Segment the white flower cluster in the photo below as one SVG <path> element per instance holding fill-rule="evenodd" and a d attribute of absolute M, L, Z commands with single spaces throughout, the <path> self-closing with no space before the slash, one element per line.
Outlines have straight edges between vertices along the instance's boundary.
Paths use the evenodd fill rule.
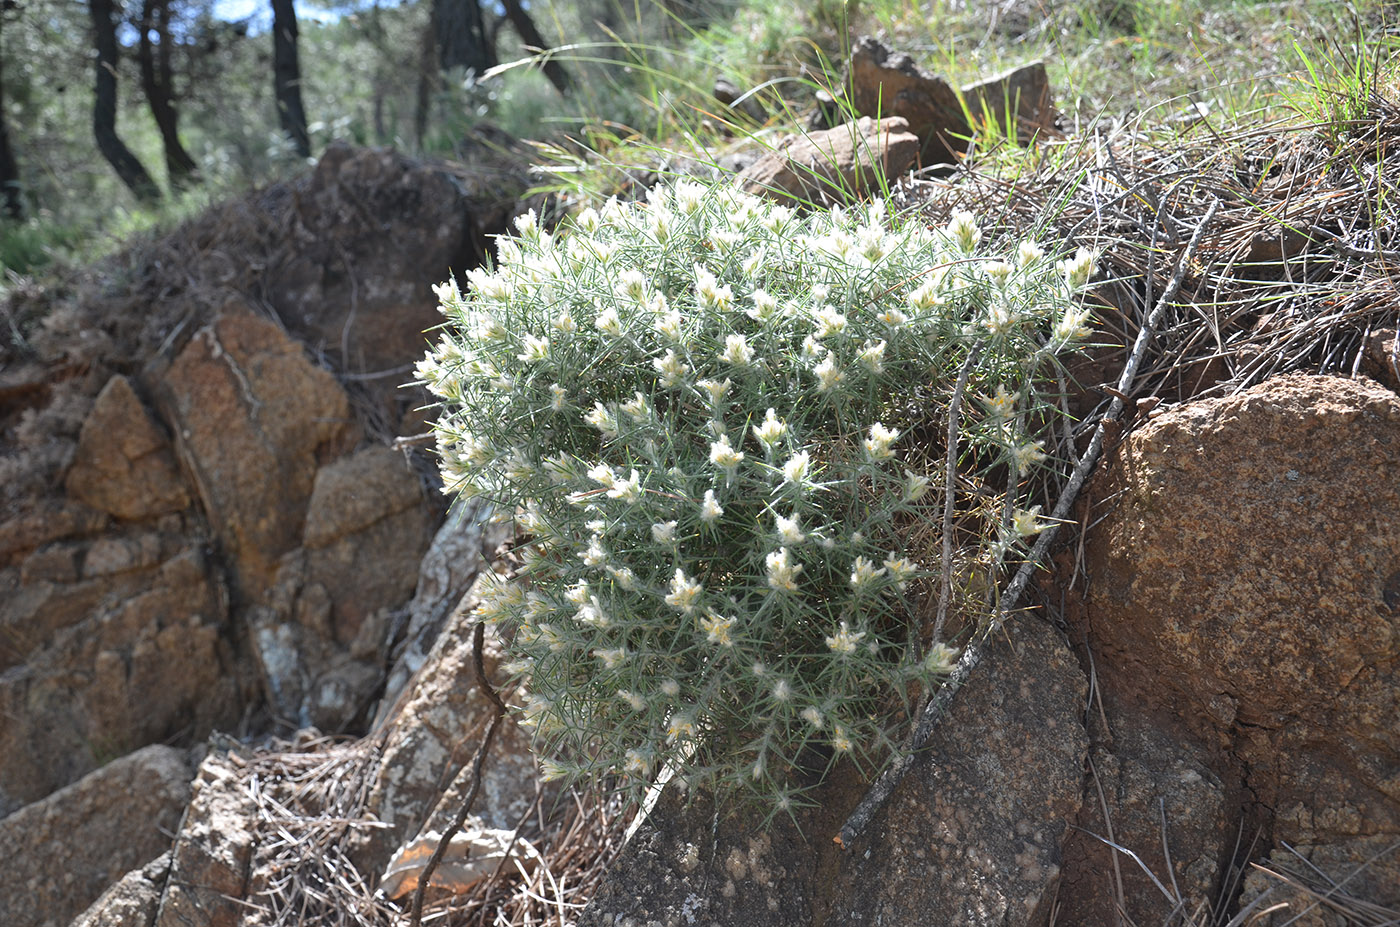
<path fill-rule="evenodd" d="M 942 512 L 940 449 L 919 447 L 911 436 L 937 434 L 959 367 L 977 345 L 968 442 L 991 450 L 985 463 L 1026 475 L 1050 453 L 1032 425 L 1054 412 L 1034 397 L 1043 368 L 1089 335 L 1090 314 L 1076 296 L 1094 274 L 1088 251 L 1056 263 L 1039 243 L 1022 242 L 1007 260 L 978 254 L 984 235 L 974 215 L 959 211 L 942 230 L 873 207 L 804 215 L 731 189 L 685 182 L 653 191 L 647 201 L 586 210 L 557 238 L 528 214 L 517 221 L 518 237 L 500 242 L 497 267 L 470 272 L 465 294 L 452 282 L 436 289 L 449 323 L 440 342 L 418 367 L 419 378 L 443 403 L 437 427 L 445 491 L 484 495 L 519 517 L 529 584 L 499 583 L 484 592 L 480 616 L 517 627 L 509 665 L 532 693 L 524 719 L 536 728 L 554 775 L 617 773 L 641 785 L 669 762 L 717 785 L 770 800 L 795 794 L 789 775 L 811 743 L 876 762 L 893 742 L 880 713 L 948 670 L 956 653 L 916 659 L 909 622 L 935 550 L 906 549 L 911 527 Z M 996 561 L 1043 526 L 1019 497 L 986 533 Z"/>

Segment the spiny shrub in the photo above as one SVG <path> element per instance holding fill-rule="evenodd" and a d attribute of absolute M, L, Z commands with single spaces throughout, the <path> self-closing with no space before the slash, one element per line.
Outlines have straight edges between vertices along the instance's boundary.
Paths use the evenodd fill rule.
<path fill-rule="evenodd" d="M 873 207 L 805 215 L 729 188 L 684 183 L 654 191 L 646 202 L 584 210 L 557 238 L 524 215 L 515 240 L 501 239 L 495 269 L 473 271 L 466 295 L 450 282 L 436 289 L 449 323 L 418 373 L 443 406 L 437 428 L 446 491 L 488 497 L 523 530 L 519 577 L 484 590 L 479 615 L 512 631 L 510 671 L 526 687 L 524 718 L 535 730 L 547 774 L 569 778 L 614 774 L 639 791 L 667 766 L 679 780 L 789 808 L 812 756 L 848 756 L 868 768 L 885 760 L 896 737 L 890 721 L 948 671 L 957 653 L 941 643 L 925 644 L 920 605 L 938 585 L 946 418 L 959 372 L 974 350 L 961 441 L 964 470 L 997 475 L 1002 489 L 959 492 L 959 559 L 992 577 L 1039 527 L 1035 510 L 1023 510 L 1026 477 L 1047 458 L 1039 435 L 1055 413 L 1037 385 L 1087 335 L 1088 310 L 1075 298 L 1093 270 L 1090 254 L 1057 262 L 1029 240 L 1005 260 L 979 255 L 979 226 L 963 211 L 941 232 Z M 966 614 L 988 604 L 967 594 L 957 606 Z"/>

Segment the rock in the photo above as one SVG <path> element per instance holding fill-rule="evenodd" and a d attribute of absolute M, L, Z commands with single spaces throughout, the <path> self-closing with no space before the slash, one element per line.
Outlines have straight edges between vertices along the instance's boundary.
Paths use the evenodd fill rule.
<path fill-rule="evenodd" d="M 808 131 L 816 131 L 834 128 L 844 121 L 841 101 L 830 91 L 824 88 L 820 88 L 814 92 L 814 107 L 808 118 L 806 123 Z"/>
<path fill-rule="evenodd" d="M 65 499 L 50 499 L 36 501 L 20 513 L 0 524 L 0 563 L 52 541 L 65 538 L 89 536 L 102 531 L 110 521 L 106 515 L 86 505 Z"/>
<path fill-rule="evenodd" d="M 797 809 L 794 822 L 781 813 L 766 823 L 763 812 L 719 816 L 704 799 L 685 809 L 671 788 L 628 845 L 580 919 L 582 927 L 635 923 L 806 925 L 814 923 L 877 924 L 1026 925 L 1042 922 L 1053 900 L 1065 831 L 1079 804 L 1087 736 L 1080 721 L 1087 684 L 1065 642 L 1044 622 L 1024 619 L 1010 629 L 1011 643 L 997 637 L 980 667 L 958 695 L 918 761 L 862 837 L 843 853 L 830 841 L 868 786 L 845 766 L 811 795 L 816 807 Z"/>
<path fill-rule="evenodd" d="M 82 428 L 74 461 L 64 481 L 69 497 L 123 520 L 140 520 L 183 509 L 189 505 L 189 497 L 175 462 L 168 440 L 151 419 L 126 378 L 115 375 L 100 392 Z"/>
<path fill-rule="evenodd" d="M 442 629 L 466 596 L 481 570 L 488 568 L 488 560 L 512 532 L 509 523 L 491 519 L 491 509 L 481 499 L 458 503 L 450 511 L 421 562 L 414 597 L 409 606 L 405 632 L 393 651 L 393 662 L 374 727 L 379 728 L 388 718 L 408 683 L 425 663 Z"/>
<path fill-rule="evenodd" d="M 412 596 L 419 563 L 430 542 L 432 514 L 425 504 L 419 480 L 401 453 L 379 444 L 325 466 L 317 472 L 306 516 L 303 543 L 308 552 L 308 571 L 326 590 L 330 603 L 332 633 L 337 643 L 350 644 L 376 609 L 401 605 Z M 382 642 L 383 634 L 374 635 Z"/>
<path fill-rule="evenodd" d="M 157 916 L 160 902 L 172 864 L 172 853 L 166 852 L 142 868 L 129 872 L 105 891 L 94 903 L 73 922 L 72 927 L 152 927 Z"/>
<path fill-rule="evenodd" d="M 898 117 L 905 121 L 907 128 L 919 141 L 919 154 L 923 166 L 954 162 L 966 146 L 971 130 L 956 89 L 941 77 L 921 67 L 907 54 L 894 52 L 872 36 L 860 36 L 852 48 L 847 83 L 849 100 L 855 111 L 865 116 Z"/>
<path fill-rule="evenodd" d="M 362 850 L 355 856 L 363 871 L 383 872 L 393 853 L 424 831 L 444 832 L 464 797 L 470 778 L 470 761 L 494 707 L 476 685 L 472 665 L 472 618 L 460 612 L 444 629 L 428 659 L 382 727 L 383 741 L 366 806 L 367 812 L 388 826 L 368 833 Z M 537 769 L 528 734 L 508 717 L 497 731 L 489 761 L 484 764 L 481 792 L 473 807 L 473 817 L 485 828 L 513 829 L 536 796 Z M 487 678 L 500 685 L 500 643 L 488 632 L 483 658 Z"/>
<path fill-rule="evenodd" d="M 861 36 L 852 49 L 847 83 L 849 98 L 856 112 L 866 116 L 901 117 L 907 121 L 909 130 L 921 141 L 920 159 L 923 166 L 955 163 L 966 149 L 975 127 L 990 124 L 1005 135 L 1009 125 L 1022 142 L 1054 132 L 1056 116 L 1045 68 L 1041 61 L 1026 65 L 958 90 L 938 75 L 919 66 L 909 55 L 893 51 L 871 36 Z"/>
<path fill-rule="evenodd" d="M 1082 721 L 1088 682 L 1060 633 L 1040 619 L 1023 619 L 989 643 L 988 652 L 929 741 L 926 752 L 867 830 L 867 835 L 843 855 L 837 877 L 840 892 L 830 908 L 835 922 L 854 924 L 1030 925 L 1042 923 L 1054 902 L 1061 863 L 1061 846 L 1080 802 L 1088 739 Z"/>
<path fill-rule="evenodd" d="M 1259 911 L 1247 922 L 1258 927 L 1343 927 L 1357 923 L 1378 922 L 1384 917 L 1394 918 L 1400 907 L 1400 835 L 1386 834 L 1315 846 L 1306 845 L 1274 850 L 1261 868 L 1250 868 L 1238 904 L 1238 911 Z"/>
<path fill-rule="evenodd" d="M 737 175 L 741 186 L 747 192 L 765 195 L 778 200 L 788 199 L 819 204 L 844 203 L 879 188 L 882 178 L 892 181 L 907 172 L 914 163 L 918 152 L 918 139 L 907 131 L 908 123 L 902 118 L 890 117 L 878 122 L 870 117 L 862 117 L 857 121 L 829 130 L 789 138 Z"/>
<path fill-rule="evenodd" d="M 254 732 L 275 716 L 340 732 L 364 723 L 377 695 L 441 504 L 410 468 L 381 446 L 362 451 L 369 430 L 381 445 L 414 419 L 402 410 L 423 404 L 421 392 L 397 389 L 426 345 L 422 331 L 439 320 L 432 284 L 477 266 L 489 249 L 488 234 L 504 230 L 528 182 L 520 145 L 498 145 L 500 134 L 473 132 L 471 166 L 429 165 L 396 154 L 333 146 L 314 173 L 228 204 L 139 249 L 131 287 L 73 287 L 70 295 L 36 294 L 44 320 L 27 343 L 32 356 L 0 358 L 0 443 L 5 445 L 0 494 L 0 816 L 74 781 L 97 765 L 149 742 L 194 743 L 218 725 Z M 257 676 L 266 671 L 287 699 L 261 697 Z M 316 361 L 337 362 L 344 382 Z"/>
<path fill-rule="evenodd" d="M 482 880 L 491 876 L 504 860 L 517 859 L 522 870 L 527 873 L 538 866 L 539 856 L 531 854 L 518 839 L 515 831 L 471 826 L 450 838 L 429 883 L 430 888 L 449 890 L 452 894 L 464 894 Z M 422 880 L 422 876 L 442 840 L 442 833 L 429 832 L 400 849 L 393 857 L 380 880 L 378 889 L 391 899 L 399 900 L 406 905 Z"/>
<path fill-rule="evenodd" d="M 713 90 L 713 94 L 716 100 L 730 109 L 742 114 L 753 122 L 761 125 L 767 120 L 767 114 L 762 104 L 755 95 L 746 95 L 734 82 L 721 77 L 716 79 Z"/>
<path fill-rule="evenodd" d="M 1156 886 L 1170 886 L 1190 908 L 1215 895 L 1220 872 L 1232 862 L 1229 852 L 1239 800 L 1208 767 L 1205 752 L 1158 729 L 1151 717 L 1118 714 L 1113 717 L 1111 742 L 1095 746 L 1083 808 L 1066 843 L 1057 914 L 1067 923 L 1110 924 L 1118 920 L 1119 904 L 1135 924 L 1168 923 L 1177 904 Z M 1132 858 L 1111 848 L 1100 837 L 1134 853 L 1152 871 L 1149 877 Z"/>
<path fill-rule="evenodd" d="M 213 323 L 199 330 L 169 368 L 157 390 L 164 417 L 173 424 L 177 448 L 193 478 L 200 503 L 220 541 L 232 558 L 232 587 L 238 601 L 264 603 L 281 556 L 298 547 L 318 465 L 353 446 L 359 438 L 346 395 L 329 372 L 309 362 L 302 347 L 273 324 L 233 304 Z"/>
<path fill-rule="evenodd" d="M 1178 745 L 1164 755 L 1189 758 L 1178 777 L 1207 770 L 1219 779 L 1228 808 L 1226 833 L 1241 820 L 1262 823 L 1277 842 L 1318 845 L 1373 835 L 1400 835 L 1400 633 L 1400 397 L 1368 380 L 1290 374 L 1227 398 L 1202 400 L 1167 410 L 1132 433 L 1094 485 L 1094 498 L 1114 501 L 1085 547 L 1091 586 L 1082 633 L 1092 651 L 1111 729 L 1138 715 Z M 1180 803 L 1215 803 L 1213 788 L 1176 789 L 1159 772 L 1153 789 Z M 1181 819 L 1195 819 L 1203 843 L 1216 839 L 1217 817 L 1198 808 Z M 1219 879 L 1218 871 L 1198 876 L 1205 885 Z M 1160 839 L 1134 850 L 1152 852 Z M 1151 921 L 1154 913 L 1128 911 Z M 1194 853 L 1185 839 L 1183 859 Z"/>
<path fill-rule="evenodd" d="M 302 547 L 284 556 L 265 606 L 251 607 L 246 614 L 268 699 L 278 714 L 303 726 L 339 732 L 361 719 L 382 685 L 392 624 L 412 592 L 420 561 L 430 541 L 433 517 L 424 500 L 418 477 L 400 453 L 383 446 L 372 446 L 318 469 L 306 513 Z"/>
<path fill-rule="evenodd" d="M 1400 392 L 1400 339 L 1395 328 L 1373 331 L 1365 344 L 1362 360 L 1362 367 L 1366 373 L 1394 391 Z"/>
<path fill-rule="evenodd" d="M 1006 71 L 990 78 L 964 86 L 960 92 L 967 103 L 975 126 L 991 126 L 995 134 L 1017 138 L 1023 144 L 1059 134 L 1056 125 L 1058 119 L 1044 62 L 1036 61 Z"/>
<path fill-rule="evenodd" d="M 40 580 L 0 606 L 4 626 L 12 632 L 9 654 L 20 662 L 0 675 L 0 814 L 39 799 L 96 768 L 106 758 L 167 739 L 205 735 L 213 726 L 235 724 L 242 708 L 241 687 L 224 634 L 228 614 L 227 593 L 212 575 L 201 549 L 160 552 L 158 562 L 71 583 Z M 80 564 L 107 547 L 120 547 L 117 538 L 105 538 L 73 552 Z M 150 539 L 127 538 L 126 554 L 150 548 Z M 98 557 L 108 570 L 117 553 Z"/>
<path fill-rule="evenodd" d="M 6 860 L 6 890 L 0 893 L 0 922 L 9 927 L 65 927 L 117 879 L 153 860 L 169 848 L 169 835 L 178 825 L 182 811 L 189 799 L 191 771 L 183 753 L 166 746 L 150 746 L 110 763 L 69 786 L 0 820 L 0 859 Z"/>
<path fill-rule="evenodd" d="M 202 763 L 193 788 L 193 796 L 174 845 L 169 880 L 153 927 L 239 927 L 245 910 L 243 905 L 256 839 L 256 806 L 243 787 L 236 768 L 227 756 L 212 752 Z"/>
<path fill-rule="evenodd" d="M 382 392 L 391 398 L 410 373 L 394 371 L 421 358 L 426 346 L 423 332 L 441 322 L 430 286 L 482 264 L 488 235 L 504 231 L 513 207 L 529 185 L 525 159 L 514 152 L 517 145 L 508 139 L 490 139 L 464 161 L 473 168 L 456 172 L 447 166 L 422 163 L 388 149 L 370 150 L 339 143 L 329 145 L 286 218 L 287 237 L 268 273 L 266 290 L 274 308 L 293 335 L 329 356 L 339 370 L 383 375 Z"/>

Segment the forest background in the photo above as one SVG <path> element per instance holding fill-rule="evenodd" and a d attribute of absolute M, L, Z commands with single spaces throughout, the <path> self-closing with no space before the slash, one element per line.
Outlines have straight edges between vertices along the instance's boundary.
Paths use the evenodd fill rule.
<path fill-rule="evenodd" d="M 1360 106 L 1393 53 L 1392 4 L 1229 0 L 806 0 L 793 6 L 748 0 L 250 0 L 2 0 L 0 21 L 0 288 L 53 262 L 91 261 L 141 231 L 168 227 L 215 202 L 302 169 L 333 139 L 452 158 L 472 129 L 487 123 L 515 137 L 541 141 L 540 160 L 556 166 L 548 182 L 603 196 L 614 179 L 600 165 L 665 160 L 660 151 L 681 150 L 710 164 L 733 144 L 762 144 L 799 124 L 821 90 L 838 97 L 844 53 L 860 31 L 879 34 L 957 82 L 1040 57 L 1046 60 L 1059 104 L 1075 130 L 1136 119 L 1149 132 L 1223 131 L 1279 119 L 1336 120 Z M 739 107 L 725 107 L 713 97 L 717 79 L 752 95 Z"/>

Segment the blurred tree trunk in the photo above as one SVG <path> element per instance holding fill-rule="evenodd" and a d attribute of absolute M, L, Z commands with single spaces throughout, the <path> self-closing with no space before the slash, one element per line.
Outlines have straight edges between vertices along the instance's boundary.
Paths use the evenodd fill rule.
<path fill-rule="evenodd" d="M 544 52 L 547 48 L 545 40 L 536 27 L 532 19 L 519 0 L 502 0 L 506 15 L 526 46 Z M 572 88 L 572 78 L 558 61 L 551 57 L 544 60 L 543 71 L 546 77 L 561 95 L 567 96 Z"/>
<path fill-rule="evenodd" d="M 438 68 L 444 70 L 460 67 L 479 75 L 498 63 L 494 42 L 486 27 L 485 17 L 478 0 L 432 0 L 431 15 L 437 41 Z"/>
<path fill-rule="evenodd" d="M 299 156 L 308 159 L 311 155 L 306 116 L 301 93 L 301 79 L 298 57 L 298 27 L 293 0 L 271 0 L 273 15 L 274 53 L 274 86 L 280 126 L 292 143 Z"/>
<path fill-rule="evenodd" d="M 4 97 L 3 71 L 0 71 L 0 214 L 9 219 L 23 219 L 25 212 L 22 193 L 22 184 L 16 158 L 10 144 Z M 4 18 L 15 6 L 12 0 L 6 0 L 0 4 L 0 30 L 3 30 Z M 0 68 L 3 64 L 3 51 L 0 45 Z"/>
<path fill-rule="evenodd" d="M 122 142 L 116 131 L 117 76 L 118 50 L 113 12 L 113 0 L 89 0 L 89 11 L 93 25 L 96 56 L 93 120 L 94 135 L 98 148 L 122 181 L 142 203 L 151 203 L 160 199 L 160 190 L 139 160 Z"/>
<path fill-rule="evenodd" d="M 196 165 L 181 143 L 178 132 L 178 112 L 174 105 L 173 70 L 171 65 L 170 0 L 143 0 L 139 24 L 138 54 L 143 89 L 162 139 L 164 154 L 171 185 L 178 190 L 186 188 L 198 179 Z M 159 47 L 154 47 L 150 36 L 154 31 Z"/>
<path fill-rule="evenodd" d="M 423 151 L 432 100 L 440 82 L 437 58 L 437 30 L 435 13 L 430 13 L 429 21 L 422 34 L 418 79 L 416 90 L 414 118 L 414 139 L 416 147 L 419 151 Z M 435 11 L 436 2 L 432 6 Z"/>

